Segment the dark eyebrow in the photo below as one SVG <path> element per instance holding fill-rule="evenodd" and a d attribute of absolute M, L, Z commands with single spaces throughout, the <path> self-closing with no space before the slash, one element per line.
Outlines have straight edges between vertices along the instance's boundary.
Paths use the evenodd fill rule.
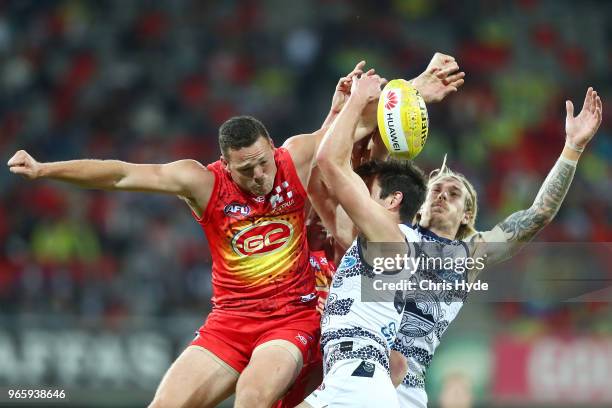
<path fill-rule="evenodd" d="M 266 159 L 268 158 L 262 157 L 261 158 L 253 162 L 248 162 L 245 164 L 237 167 L 238 170 L 246 170 L 254 167 L 255 165 L 256 164 L 261 163 L 268 160 Z"/>
<path fill-rule="evenodd" d="M 254 166 L 250 163 L 247 163 L 243 165 L 237 167 L 238 170 L 245 170 L 251 167 L 252 167 Z"/>

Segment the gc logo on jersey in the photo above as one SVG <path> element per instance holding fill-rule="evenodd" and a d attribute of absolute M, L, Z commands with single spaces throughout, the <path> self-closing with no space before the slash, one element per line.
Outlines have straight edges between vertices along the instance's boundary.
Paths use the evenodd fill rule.
<path fill-rule="evenodd" d="M 267 221 L 247 227 L 236 234 L 232 240 L 232 246 L 235 252 L 242 256 L 256 256 L 267 255 L 278 251 L 286 247 L 290 241 L 293 235 L 293 227 L 289 222 L 281 220 Z"/>
<path fill-rule="evenodd" d="M 248 205 L 244 205 L 237 202 L 232 202 L 224 207 L 224 213 L 229 216 L 236 218 L 240 217 L 241 216 L 246 216 L 250 213 L 251 209 Z"/>

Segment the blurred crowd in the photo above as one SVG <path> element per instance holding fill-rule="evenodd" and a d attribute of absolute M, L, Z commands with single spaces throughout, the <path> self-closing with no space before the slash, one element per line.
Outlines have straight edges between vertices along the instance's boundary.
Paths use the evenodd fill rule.
<path fill-rule="evenodd" d="M 417 163 L 427 171 L 437 167 L 447 152 L 450 166 L 466 174 L 479 191 L 479 229 L 488 229 L 514 211 L 528 207 L 564 144 L 564 100 L 571 97 L 578 111 L 589 84 L 598 90 L 604 102 L 604 123 L 581 161 L 572 187 L 557 218 L 537 239 L 541 241 L 612 241 L 612 151 L 609 72 L 612 61 L 612 3 L 529 0 L 505 1 L 395 0 L 381 1 L 317 0 L 173 1 L 32 1 L 0 2 L 0 148 L 6 161 L 17 149 L 25 149 L 40 161 L 92 158 L 161 163 L 188 157 L 206 163 L 218 159 L 217 127 L 232 115 L 250 114 L 263 120 L 278 146 L 289 136 L 316 130 L 324 120 L 337 79 L 363 58 L 386 78 L 412 78 L 424 69 L 435 50 L 454 55 L 467 75 L 464 87 L 439 105 L 430 106 L 430 136 Z M 183 203 L 176 198 L 134 193 L 86 191 L 46 181 L 27 182 L 4 171 L 0 173 L 0 314 L 65 313 L 113 320 L 128 316 L 162 316 L 180 313 L 208 313 L 211 293 L 210 256 L 203 234 Z M 607 304 L 585 304 L 578 308 L 553 308 L 543 321 L 538 308 L 538 324 L 575 326 L 582 316 L 610 313 Z M 518 319 L 525 325 L 532 308 L 515 304 L 499 305 L 498 316 Z"/>

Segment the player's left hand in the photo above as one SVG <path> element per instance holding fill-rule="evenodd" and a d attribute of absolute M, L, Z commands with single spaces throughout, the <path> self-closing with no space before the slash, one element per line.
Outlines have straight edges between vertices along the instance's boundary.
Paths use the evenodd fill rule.
<path fill-rule="evenodd" d="M 352 82 L 351 92 L 351 96 L 367 104 L 373 102 L 377 102 L 380 96 L 383 87 L 387 82 L 387 80 L 374 73 L 372 69 L 365 74 L 358 78 L 354 78 Z"/>
<path fill-rule="evenodd" d="M 566 141 L 569 145 L 579 149 L 583 149 L 595 135 L 602 121 L 602 102 L 600 97 L 592 87 L 589 87 L 586 94 L 582 109 L 578 116 L 574 117 L 574 108 L 573 103 L 569 100 L 566 101 Z"/>
<path fill-rule="evenodd" d="M 426 103 L 439 102 L 451 93 L 455 92 L 464 84 L 465 72 L 459 72 L 459 66 L 454 57 L 440 53 L 436 53 L 433 57 L 425 71 L 412 81 L 412 85 L 418 90 Z"/>

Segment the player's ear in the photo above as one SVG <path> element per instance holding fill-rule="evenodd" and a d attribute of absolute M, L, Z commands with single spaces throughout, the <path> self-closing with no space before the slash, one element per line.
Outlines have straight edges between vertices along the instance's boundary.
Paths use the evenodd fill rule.
<path fill-rule="evenodd" d="M 461 225 L 468 225 L 470 221 L 472 216 L 472 212 L 468 210 L 469 211 L 464 211 L 463 217 L 462 217 L 461 221 Z"/>
<path fill-rule="evenodd" d="M 229 164 L 223 155 L 220 156 L 220 161 L 223 165 L 224 169 L 228 172 L 230 171 L 229 168 Z"/>
<path fill-rule="evenodd" d="M 399 208 L 402 202 L 403 198 L 403 193 L 399 191 L 396 191 L 391 195 L 390 208 Z"/>
<path fill-rule="evenodd" d="M 274 144 L 274 140 L 273 142 L 272 138 L 268 137 L 268 141 L 271 147 L 274 148 L 275 148 Z"/>

